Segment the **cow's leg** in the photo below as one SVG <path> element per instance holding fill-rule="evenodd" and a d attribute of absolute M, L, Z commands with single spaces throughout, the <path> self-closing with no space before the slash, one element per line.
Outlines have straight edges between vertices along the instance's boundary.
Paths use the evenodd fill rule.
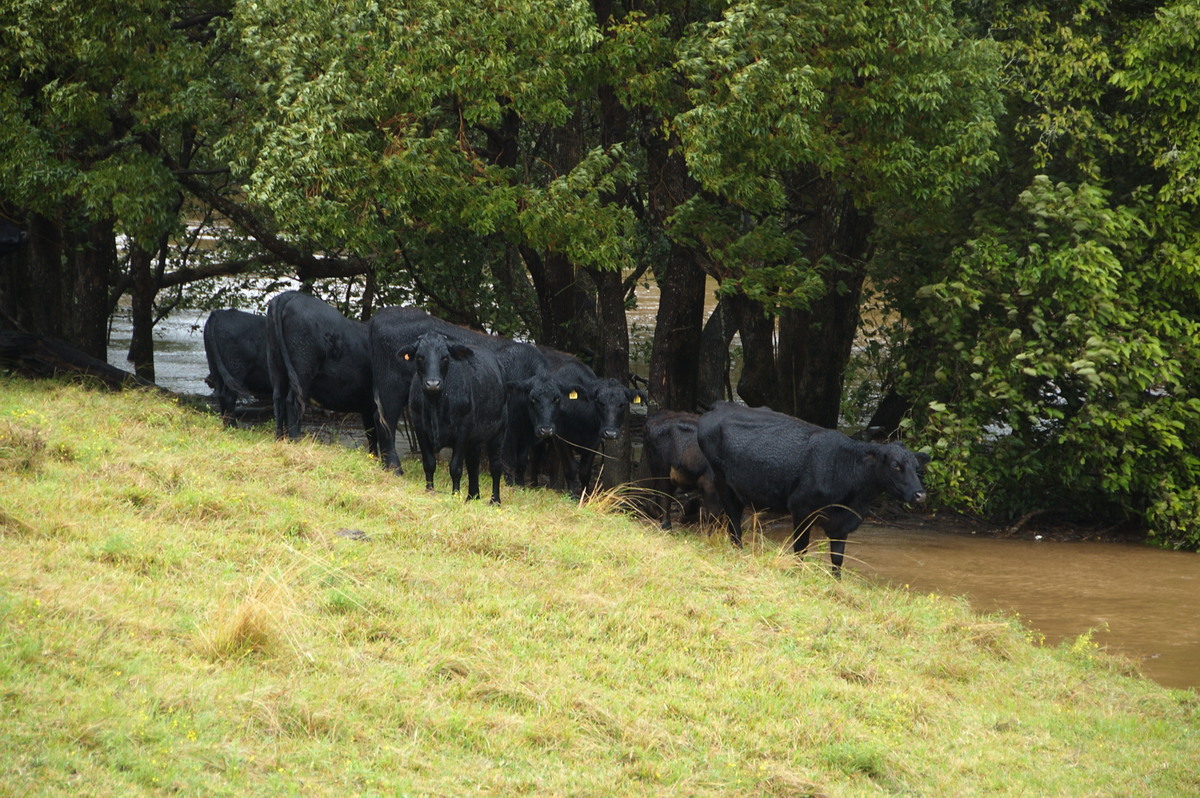
<path fill-rule="evenodd" d="M 736 547 L 742 548 L 741 522 L 744 504 L 719 474 L 715 479 L 714 488 L 727 518 L 727 530 L 731 541 Z"/>
<path fill-rule="evenodd" d="M 597 441 L 594 448 L 591 447 L 583 449 L 580 455 L 578 466 L 578 475 L 580 487 L 579 495 L 581 498 L 593 490 L 593 469 L 597 451 L 600 445 L 599 441 Z"/>
<path fill-rule="evenodd" d="M 217 389 L 216 393 L 220 415 L 226 427 L 231 427 L 236 428 L 237 424 L 235 415 L 236 401 L 237 394 L 222 383 Z"/>
<path fill-rule="evenodd" d="M 553 458 L 555 442 L 553 439 L 538 441 L 532 445 L 530 460 L 530 486 L 538 488 L 541 473 L 548 458 Z M 547 474 L 552 473 L 552 469 L 547 467 Z"/>
<path fill-rule="evenodd" d="M 276 438 L 280 439 L 284 438 L 287 418 L 287 403 L 286 399 L 287 395 L 285 390 L 281 388 L 274 388 L 272 397 L 273 409 L 275 420 Z"/>
<path fill-rule="evenodd" d="M 396 442 L 400 420 L 408 403 L 407 383 L 403 383 L 394 375 L 384 377 L 377 377 L 373 392 L 375 400 L 375 427 L 377 438 L 378 454 L 384 466 L 399 475 L 404 474 L 396 447 Z"/>
<path fill-rule="evenodd" d="M 511 473 L 507 476 L 509 483 L 524 487 L 526 483 L 526 473 L 528 469 L 530 458 L 530 451 L 528 445 L 512 444 L 508 455 L 502 458 L 502 472 L 504 463 L 506 461 Z"/>
<path fill-rule="evenodd" d="M 287 418 L 288 436 L 293 439 L 298 439 L 301 435 L 301 421 L 304 409 L 304 398 L 303 394 L 293 388 L 288 391 L 286 403 L 287 409 Z"/>
<path fill-rule="evenodd" d="M 671 514 L 672 505 L 676 503 L 676 491 L 674 482 L 669 475 L 664 475 L 664 472 L 669 472 L 668 466 L 655 459 L 647 466 L 651 475 L 648 481 L 648 488 L 651 492 L 655 506 L 658 508 L 662 517 L 661 527 L 664 531 L 672 529 Z"/>
<path fill-rule="evenodd" d="M 449 473 L 451 477 L 452 485 L 452 492 L 455 494 L 459 493 L 464 462 L 467 447 L 461 443 L 457 443 L 453 448 L 449 465 Z"/>
<path fill-rule="evenodd" d="M 662 517 L 661 529 L 668 530 L 672 529 L 671 514 L 672 506 L 675 502 L 675 487 L 672 480 L 659 478 L 652 481 L 652 485 Z"/>
<path fill-rule="evenodd" d="M 844 558 L 845 547 L 848 534 L 861 525 L 862 517 L 849 509 L 838 508 L 830 511 L 829 517 L 824 526 L 826 535 L 830 542 L 830 556 L 834 575 L 840 578 L 840 573 Z"/>
<path fill-rule="evenodd" d="M 810 540 L 811 523 L 811 519 L 806 516 L 798 518 L 795 514 L 792 517 L 792 529 L 791 538 L 794 553 L 798 556 L 802 556 L 808 548 Z"/>
<path fill-rule="evenodd" d="M 556 454 L 559 460 L 560 472 L 564 481 L 563 489 L 573 493 L 575 484 L 579 481 L 579 464 L 575 457 L 574 446 L 564 441 L 556 441 Z"/>
<path fill-rule="evenodd" d="M 807 507 L 796 501 L 789 501 L 789 511 L 791 515 L 792 527 L 791 539 L 794 553 L 798 556 L 803 555 L 809 545 L 811 528 L 815 521 L 815 514 L 808 511 Z"/>
<path fill-rule="evenodd" d="M 503 464 L 502 443 L 501 439 L 494 439 L 488 445 L 488 457 L 492 480 L 492 492 L 491 503 L 498 506 L 501 502 L 500 493 L 500 486 L 503 476 Z"/>
<path fill-rule="evenodd" d="M 420 428 L 417 432 L 418 443 L 426 482 L 426 490 L 430 492 L 434 491 L 434 482 L 433 482 L 436 465 L 437 450 L 432 441 Z"/>
<path fill-rule="evenodd" d="M 380 445 L 374 409 L 362 412 L 362 418 L 368 451 L 374 456 L 380 455 Z"/>
<path fill-rule="evenodd" d="M 466 446 L 465 463 L 468 476 L 468 500 L 480 498 L 480 487 L 479 482 L 481 453 L 479 444 L 472 442 Z"/>

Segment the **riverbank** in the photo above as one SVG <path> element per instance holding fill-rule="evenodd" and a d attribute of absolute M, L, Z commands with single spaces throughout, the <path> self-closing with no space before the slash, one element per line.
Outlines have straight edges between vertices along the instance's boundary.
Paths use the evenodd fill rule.
<path fill-rule="evenodd" d="M 873 585 L 851 574 L 834 581 L 823 566 L 760 550 L 734 551 L 719 538 L 674 534 L 539 490 L 505 490 L 501 508 L 448 496 L 443 466 L 433 495 L 411 474 L 395 479 L 361 451 L 220 428 L 218 420 L 143 391 L 119 394 L 0 378 L 1 601 L 6 722 L 0 733 L 0 793 L 155 793 L 266 795 L 416 794 L 733 795 L 1191 794 L 1200 789 L 1200 702 L 1193 691 L 1170 691 L 1134 674 L 1125 661 L 1108 657 L 1086 636 L 1053 650 L 1035 645 L 1017 621 L 970 612 L 962 601 Z"/>

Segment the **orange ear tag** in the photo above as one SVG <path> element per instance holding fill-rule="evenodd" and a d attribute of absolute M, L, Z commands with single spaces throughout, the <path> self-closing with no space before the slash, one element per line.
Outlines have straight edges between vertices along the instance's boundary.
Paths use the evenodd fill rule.
<path fill-rule="evenodd" d="M 411 356 L 407 353 L 403 355 L 405 361 L 406 360 L 407 361 L 411 359 Z"/>

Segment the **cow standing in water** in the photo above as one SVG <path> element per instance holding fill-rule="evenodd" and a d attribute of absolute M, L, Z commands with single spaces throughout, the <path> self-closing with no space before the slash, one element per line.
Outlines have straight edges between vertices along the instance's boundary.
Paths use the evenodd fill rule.
<path fill-rule="evenodd" d="M 399 356 L 416 364 L 409 393 L 409 414 L 417 436 L 428 490 L 432 490 L 437 454 L 443 447 L 453 448 L 449 468 L 454 493 L 458 493 L 464 464 L 468 473 L 468 500 L 480 497 L 479 476 L 482 452 L 486 449 L 492 478 L 492 504 L 500 504 L 499 487 L 503 472 L 501 453 L 505 437 L 507 406 L 502 372 L 495 354 L 482 347 L 472 347 L 452 340 L 440 333 L 431 331 L 420 336 L 415 344 L 403 347 Z"/>
<path fill-rule="evenodd" d="M 203 330 L 205 352 L 210 372 L 206 381 L 214 390 L 220 414 L 226 426 L 236 427 L 235 407 L 239 397 L 271 401 L 272 392 L 267 353 L 267 322 L 264 316 L 233 309 L 212 310 L 206 321 Z"/>
<path fill-rule="evenodd" d="M 287 291 L 276 296 L 268 303 L 267 316 L 268 367 L 271 381 L 276 424 L 276 437 L 299 438 L 304 406 L 309 399 L 328 409 L 340 412 L 358 412 L 362 417 L 369 450 L 377 454 L 377 447 L 371 362 L 366 324 L 347 318 L 330 305 L 315 297 L 295 291 Z"/>
<path fill-rule="evenodd" d="M 927 495 L 919 477 L 929 457 L 900 445 L 856 442 L 845 435 L 765 408 L 750 408 L 727 402 L 719 402 L 698 421 L 697 434 L 699 446 L 713 470 L 716 491 L 727 517 L 730 539 L 740 547 L 742 511 L 748 505 L 760 510 L 784 511 L 791 515 L 794 552 L 801 555 L 808 546 L 810 523 L 819 523 L 830 541 L 830 554 L 835 574 L 841 571 L 847 535 L 860 525 L 874 498 L 884 491 L 904 502 L 923 502 Z"/>

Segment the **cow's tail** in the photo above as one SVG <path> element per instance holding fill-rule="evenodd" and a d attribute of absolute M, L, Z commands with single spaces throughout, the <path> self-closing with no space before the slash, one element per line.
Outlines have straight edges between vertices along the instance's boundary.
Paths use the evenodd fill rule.
<path fill-rule="evenodd" d="M 252 392 L 228 370 L 223 358 L 221 347 L 217 345 L 211 323 L 204 326 L 204 341 L 210 369 L 210 383 L 214 389 L 218 389 L 218 385 L 211 382 L 214 377 L 220 384 L 225 386 L 247 400 L 255 398 Z"/>
<path fill-rule="evenodd" d="M 304 401 L 303 391 L 290 354 L 285 333 L 283 317 L 290 294 L 279 300 L 274 300 L 276 312 L 268 315 L 272 317 L 272 321 L 277 355 L 282 362 L 287 378 L 289 388 L 293 396 L 297 398 L 302 406 Z"/>

